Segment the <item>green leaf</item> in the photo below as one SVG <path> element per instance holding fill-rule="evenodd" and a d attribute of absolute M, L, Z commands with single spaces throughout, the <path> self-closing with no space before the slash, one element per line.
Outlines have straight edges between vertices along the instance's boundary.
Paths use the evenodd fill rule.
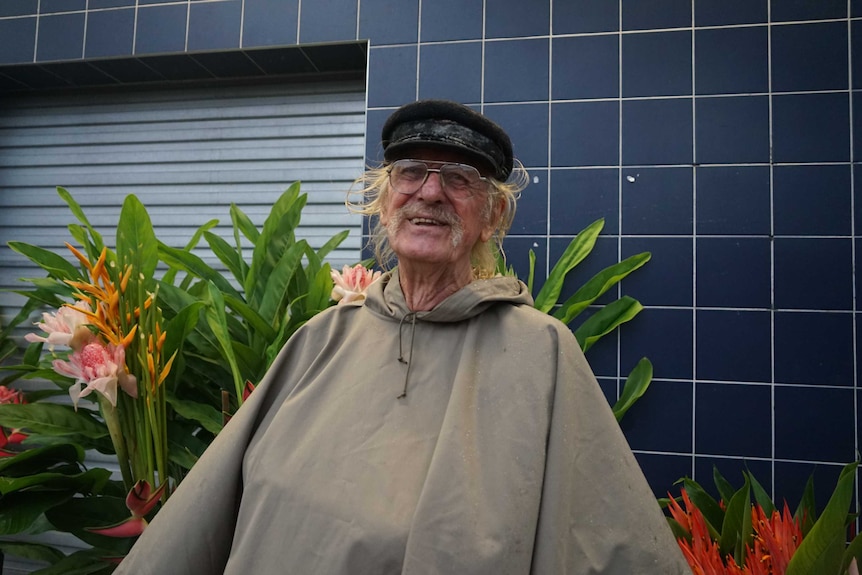
<path fill-rule="evenodd" d="M 536 256 L 534 251 L 530 249 L 528 254 L 529 258 L 529 267 L 528 278 L 527 283 L 528 291 L 531 295 L 533 293 L 533 289 L 535 277 L 535 272 Z"/>
<path fill-rule="evenodd" d="M 726 501 L 730 501 L 735 491 L 733 487 L 720 472 L 715 464 L 713 467 L 713 480 L 719 494 L 721 500 Z"/>
<path fill-rule="evenodd" d="M 71 279 L 76 280 L 82 279 L 82 275 L 78 268 L 59 255 L 51 251 L 35 246 L 21 242 L 15 241 L 11 241 L 7 244 L 12 250 L 26 257 L 43 269 L 52 277 L 61 280 Z"/>
<path fill-rule="evenodd" d="M 196 247 L 203 233 L 214 227 L 218 224 L 218 220 L 214 219 L 207 222 L 198 228 L 184 247 L 184 251 L 189 252 Z M 163 282 L 173 285 L 179 268 L 170 267 L 162 278 Z"/>
<path fill-rule="evenodd" d="M 225 303 L 229 309 L 240 315 L 245 320 L 258 336 L 268 342 L 275 338 L 276 332 L 264 318 L 242 300 L 229 296 L 225 296 Z"/>
<path fill-rule="evenodd" d="M 16 491 L 38 488 L 46 490 L 69 490 L 82 493 L 98 493 L 110 477 L 111 473 L 106 469 L 94 468 L 74 475 L 52 472 L 37 473 L 20 477 L 6 477 L 0 476 L 0 493 L 4 496 Z"/>
<path fill-rule="evenodd" d="M 0 499 L 0 535 L 9 535 L 27 533 L 37 533 L 43 531 L 43 527 L 35 527 L 43 521 L 43 514 L 48 510 L 66 501 L 72 497 L 74 493 L 67 491 L 28 491 L 9 494 Z"/>
<path fill-rule="evenodd" d="M 843 574 L 846 573 L 851 561 L 855 558 L 858 566 L 862 566 L 862 534 L 859 534 L 850 542 L 845 551 L 839 573 Z"/>
<path fill-rule="evenodd" d="M 74 444 L 67 443 L 63 444 L 36 448 L 27 450 L 17 455 L 0 459 L 0 475 L 17 477 L 34 473 L 44 470 L 56 465 L 67 464 L 77 464 L 83 462 L 84 452 L 80 446 Z"/>
<path fill-rule="evenodd" d="M 535 307 L 545 313 L 549 312 L 558 300 L 566 275 L 586 257 L 592 250 L 599 233 L 604 225 L 604 218 L 595 221 L 577 235 L 570 243 L 549 274 L 548 278 L 537 296 L 535 302 Z"/>
<path fill-rule="evenodd" d="M 18 557 L 34 561 L 39 561 L 51 564 L 55 563 L 64 557 L 63 553 L 56 549 L 47 545 L 36 543 L 21 541 L 0 541 L 0 551 L 4 554 Z"/>
<path fill-rule="evenodd" d="M 647 263 L 652 255 L 648 251 L 628 257 L 624 260 L 606 268 L 594 276 L 571 296 L 553 315 L 564 323 L 568 324 L 586 308 L 613 286 L 633 272 Z"/>
<path fill-rule="evenodd" d="M 157 241 L 150 218 L 145 208 L 135 195 L 130 194 L 125 197 L 120 216 L 116 234 L 116 253 L 121 264 L 130 263 L 136 274 L 141 274 L 146 278 L 152 278 L 158 262 L 158 254 Z"/>
<path fill-rule="evenodd" d="M 719 539 L 719 533 L 722 528 L 725 518 L 725 512 L 721 507 L 698 483 L 686 477 L 683 481 L 683 486 L 692 502 L 702 513 L 712 536 L 715 541 Z"/>
<path fill-rule="evenodd" d="M 240 285 L 245 284 L 245 271 L 243 268 L 241 254 L 222 238 L 215 234 L 207 232 L 205 235 L 206 240 L 212 251 L 216 256 L 229 270 Z"/>
<path fill-rule="evenodd" d="M 732 554 L 737 564 L 741 566 L 744 562 L 745 548 L 752 536 L 751 501 L 751 492 L 748 476 L 745 476 L 745 482 L 742 488 L 735 493 L 727 504 L 719 542 L 720 549 L 723 555 Z"/>
<path fill-rule="evenodd" d="M 747 472 L 747 475 L 750 481 L 755 500 L 755 502 L 759 505 L 766 515 L 767 517 L 771 517 L 776 510 L 774 503 L 764 488 L 756 479 L 751 472 Z"/>
<path fill-rule="evenodd" d="M 619 299 L 606 305 L 577 328 L 574 333 L 582 348 L 585 352 L 602 337 L 615 329 L 620 325 L 633 319 L 643 308 L 638 301 L 628 296 L 624 296 Z"/>
<path fill-rule="evenodd" d="M 105 496 L 93 496 L 77 497 L 69 500 L 48 510 L 45 517 L 59 530 L 71 533 L 83 541 L 97 547 L 108 550 L 117 555 L 125 555 L 133 542 L 133 538 L 120 538 L 110 537 L 90 532 L 85 530 L 113 525 L 129 517 L 129 511 L 125 504 L 125 497 Z"/>
<path fill-rule="evenodd" d="M 288 288 L 293 277 L 299 267 L 308 242 L 300 240 L 289 247 L 280 258 L 267 278 L 267 284 L 263 293 L 258 310 L 259 315 L 270 325 L 277 327 L 289 299 Z"/>
<path fill-rule="evenodd" d="M 16 405 L 12 404 L 0 405 L 0 425 L 11 428 L 21 428 L 45 435 L 66 435 L 77 434 L 96 439 L 108 435 L 107 427 L 89 412 L 80 408 L 77 412 L 70 406 L 45 403 Z"/>
<path fill-rule="evenodd" d="M 815 497 L 813 478 L 813 473 L 808 479 L 798 506 L 794 514 L 794 518 L 800 521 L 803 537 L 807 536 L 817 519 L 818 518 Z"/>
<path fill-rule="evenodd" d="M 248 217 L 236 204 L 232 203 L 230 209 L 230 213 L 235 232 L 239 231 L 250 241 L 255 245 L 257 244 L 260 236 L 260 233 L 255 225 Z"/>
<path fill-rule="evenodd" d="M 318 257 L 322 260 L 323 259 L 343 242 L 349 236 L 349 230 L 343 230 L 328 240 L 317 252 Z"/>
<path fill-rule="evenodd" d="M 625 414 L 646 391 L 651 383 L 653 375 L 653 367 L 650 361 L 644 356 L 637 364 L 627 378 L 620 397 L 613 407 L 613 412 L 618 422 L 622 419 Z"/>
<path fill-rule="evenodd" d="M 163 262 L 172 267 L 177 268 L 199 278 L 216 285 L 218 289 L 227 294 L 230 294 L 236 297 L 241 297 L 235 288 L 219 273 L 206 264 L 202 259 L 195 255 L 159 242 L 158 247 L 159 256 Z"/>
<path fill-rule="evenodd" d="M 68 205 L 72 213 L 88 230 L 93 241 L 94 253 L 87 254 L 92 258 L 97 257 L 104 247 L 104 243 L 101 236 L 93 227 L 90 223 L 79 204 L 75 201 L 71 194 L 63 187 L 56 187 L 57 191 L 60 196 Z M 83 241 L 81 245 L 85 245 Z"/>
<path fill-rule="evenodd" d="M 32 572 L 31 575 L 106 575 L 112 572 L 116 567 L 116 565 L 106 562 L 102 557 L 110 555 L 101 550 L 90 549 L 77 551 L 59 560 L 49 567 Z"/>
<path fill-rule="evenodd" d="M 845 523 L 852 499 L 856 472 L 858 463 L 854 462 L 843 467 L 835 489 L 823 512 L 792 557 L 786 571 L 786 575 L 837 574 L 844 558 L 845 550 Z"/>
<path fill-rule="evenodd" d="M 222 294 L 213 283 L 208 283 L 209 304 L 206 309 L 206 319 L 208 325 L 217 339 L 222 357 L 227 361 L 233 376 L 237 400 L 241 405 L 242 399 L 243 380 L 234 354 L 225 314 L 225 306 Z"/>
<path fill-rule="evenodd" d="M 171 394 L 167 394 L 167 401 L 176 413 L 187 419 L 192 420 L 200 424 L 208 431 L 214 434 L 218 434 L 222 428 L 222 416 L 220 411 L 216 409 L 211 405 L 201 403 L 194 401 L 180 399 Z"/>

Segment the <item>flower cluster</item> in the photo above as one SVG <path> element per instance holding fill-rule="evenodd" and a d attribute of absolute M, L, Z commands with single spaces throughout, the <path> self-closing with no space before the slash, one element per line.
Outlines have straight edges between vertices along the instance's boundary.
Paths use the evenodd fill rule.
<path fill-rule="evenodd" d="M 18 429 L 6 429 L 0 425 L 0 457 L 7 457 L 17 455 L 17 452 L 8 448 L 19 445 L 23 440 L 27 438 L 27 434 Z M 22 404 L 26 403 L 23 393 L 19 390 L 14 390 L 0 384 L 0 404 Z"/>
<path fill-rule="evenodd" d="M 372 272 L 361 264 L 357 264 L 352 267 L 344 265 L 342 272 L 332 270 L 331 275 L 334 285 L 331 295 L 332 299 L 340 304 L 362 301 L 366 298 L 365 294 L 370 285 L 379 279 L 383 275 L 381 271 Z"/>

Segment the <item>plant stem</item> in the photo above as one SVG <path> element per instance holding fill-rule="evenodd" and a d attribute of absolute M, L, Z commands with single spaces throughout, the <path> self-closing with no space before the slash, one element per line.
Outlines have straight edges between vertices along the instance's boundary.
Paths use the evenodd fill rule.
<path fill-rule="evenodd" d="M 129 462 L 128 454 L 123 436 L 118 414 L 116 408 L 105 398 L 99 393 L 99 403 L 102 415 L 108 428 L 109 434 L 114 447 L 126 491 L 130 490 L 134 486 L 134 481 Z"/>

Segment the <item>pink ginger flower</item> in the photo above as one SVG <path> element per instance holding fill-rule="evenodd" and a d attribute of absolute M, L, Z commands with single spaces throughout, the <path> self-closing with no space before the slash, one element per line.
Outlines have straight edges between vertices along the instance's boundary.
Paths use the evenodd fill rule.
<path fill-rule="evenodd" d="M 135 377 L 125 371 L 125 354 L 123 346 L 106 345 L 98 341 L 93 341 L 69 356 L 69 361 L 55 360 L 52 365 L 58 373 L 76 378 L 76 382 L 69 389 L 69 394 L 76 408 L 79 398 L 87 396 L 94 390 L 100 393 L 110 402 L 112 406 L 116 406 L 117 394 L 117 383 L 130 396 L 137 397 L 137 383 Z"/>
<path fill-rule="evenodd" d="M 48 334 L 46 338 L 33 333 L 25 334 L 25 339 L 30 342 L 43 342 L 49 344 L 49 349 L 53 350 L 54 345 L 61 345 L 78 349 L 84 346 L 88 341 L 94 337 L 86 326 L 89 322 L 89 319 L 82 310 L 90 312 L 89 306 L 86 302 L 80 301 L 72 306 L 64 305 L 54 313 L 42 313 L 43 321 L 35 324 L 44 332 Z"/>
<path fill-rule="evenodd" d="M 369 286 L 379 279 L 382 274 L 380 271 L 372 272 L 360 264 L 351 267 L 345 265 L 341 273 L 335 270 L 331 270 L 331 276 L 335 284 L 331 294 L 331 298 L 340 304 L 365 300 L 365 293 Z"/>

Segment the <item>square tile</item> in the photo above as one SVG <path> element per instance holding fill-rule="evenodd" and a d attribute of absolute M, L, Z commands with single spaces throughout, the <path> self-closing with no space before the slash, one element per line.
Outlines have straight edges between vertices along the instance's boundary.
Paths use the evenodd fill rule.
<path fill-rule="evenodd" d="M 836 165 L 774 166 L 773 173 L 774 230 L 776 235 L 796 235 L 849 236 L 852 232 L 852 222 L 851 165 Z"/>
<path fill-rule="evenodd" d="M 615 98 L 620 96 L 619 79 L 619 37 L 615 34 L 558 38 L 552 39 L 552 67 L 553 73 L 552 98 L 556 100 L 598 98 Z"/>
<path fill-rule="evenodd" d="M 483 34 L 483 0 L 436 0 L 432 2 L 423 2 L 421 6 L 421 42 L 428 42 L 454 40 L 481 39 Z"/>
<path fill-rule="evenodd" d="M 383 47 L 379 48 L 371 47 L 369 55 L 368 89 L 367 102 L 368 107 L 398 106 L 415 100 L 417 95 L 416 75 L 417 63 L 416 46 Z"/>
<path fill-rule="evenodd" d="M 132 54 L 132 47 L 134 31 L 135 9 L 120 9 L 118 10 L 92 11 L 88 14 L 85 50 L 85 58 L 93 58 L 128 55 Z"/>
<path fill-rule="evenodd" d="M 536 261 L 534 271 L 534 283 L 533 296 L 537 295 L 547 277 L 547 241 L 546 237 L 507 236 L 504 241 L 504 248 L 507 266 L 511 266 L 520 280 L 527 284 L 530 268 L 529 252 L 532 251 L 535 255 Z"/>
<path fill-rule="evenodd" d="M 769 89 L 768 50 L 768 29 L 765 25 L 752 27 L 703 29 L 695 31 L 695 94 L 766 93 Z"/>
<path fill-rule="evenodd" d="M 372 39 L 375 45 L 414 43 L 418 41 L 419 27 L 419 0 L 362 0 L 360 7 L 359 20 L 359 38 Z"/>
<path fill-rule="evenodd" d="M 463 103 L 472 103 L 479 102 L 481 98 L 482 42 L 466 42 L 460 43 L 424 45 L 420 47 L 419 79 L 419 98 L 438 98 L 451 100 Z"/>
<path fill-rule="evenodd" d="M 296 44 L 298 35 L 299 0 L 245 0 L 243 11 L 243 25 L 242 42 L 243 47 L 283 45 Z"/>
<path fill-rule="evenodd" d="M 87 7 L 87 0 L 40 0 L 39 5 L 39 14 L 46 14 L 79 11 L 84 11 Z"/>
<path fill-rule="evenodd" d="M 775 306 L 780 309 L 802 309 L 853 310 L 852 274 L 853 264 L 851 239 L 821 238 L 791 238 L 782 237 L 774 239 L 774 298 Z"/>
<path fill-rule="evenodd" d="M 696 336 L 696 378 L 702 380 L 757 382 L 767 383 L 771 382 L 771 323 L 770 314 L 766 311 L 708 310 L 698 309 L 697 313 Z M 725 451 L 714 447 L 710 449 L 698 449 L 698 452 L 744 455 L 769 455 L 763 453 L 740 450 Z M 721 425 L 715 425 L 713 430 L 720 431 Z M 714 406 L 707 404 L 705 408 L 710 409 Z M 706 441 L 715 442 L 715 438 Z"/>
<path fill-rule="evenodd" d="M 692 27 L 692 0 L 655 0 L 649 3 L 638 0 L 621 0 L 622 12 L 622 22 L 623 30 L 638 30 L 662 28 Z"/>
<path fill-rule="evenodd" d="M 303 2 L 300 11 L 300 28 L 299 43 L 331 42 L 357 39 L 357 14 L 358 4 L 357 0 L 316 0 L 312 2 Z"/>
<path fill-rule="evenodd" d="M 486 102 L 510 102 L 544 100 L 548 100 L 549 70 L 549 48 L 547 39 L 523 39 L 485 42 L 484 97 Z M 513 82 L 512 78 L 517 78 L 518 82 Z"/>
<path fill-rule="evenodd" d="M 79 59 L 83 57 L 83 50 L 85 19 L 85 13 L 74 13 L 48 16 L 43 16 L 38 19 L 38 43 L 36 55 L 36 60 L 41 62 L 57 60 Z"/>
<path fill-rule="evenodd" d="M 672 31 L 638 34 L 627 34 L 622 36 L 622 97 L 667 96 L 688 95 L 692 93 L 692 36 L 690 31 Z"/>
<path fill-rule="evenodd" d="M 697 241 L 697 305 L 704 307 L 756 308 L 771 308 L 771 243 L 768 238 L 700 237 Z"/>
<path fill-rule="evenodd" d="M 696 188 L 696 229 L 698 234 L 723 235 L 767 235 L 771 232 L 770 213 L 770 172 L 768 166 L 699 166 L 695 168 Z"/>
<path fill-rule="evenodd" d="M 692 310 L 649 308 L 644 310 L 632 321 L 621 327 L 620 334 L 620 360 L 622 365 L 633 366 L 643 357 L 648 357 L 654 365 L 654 378 L 690 379 L 693 377 L 693 314 Z M 624 286 L 623 293 L 639 299 L 639 292 Z M 689 413 L 683 404 L 678 407 L 681 413 Z M 648 264 L 638 272 L 644 272 L 650 268 Z M 652 395 L 648 392 L 644 398 Z"/>
<path fill-rule="evenodd" d="M 550 1 L 531 3 L 527 9 L 520 0 L 485 0 L 485 34 L 486 38 L 538 36 L 547 36 L 550 32 Z"/>
<path fill-rule="evenodd" d="M 772 490 L 772 467 L 771 462 L 762 460 L 730 457 L 715 457 L 696 455 L 694 467 L 695 471 L 694 478 L 711 496 L 718 500 L 720 496 L 714 482 L 715 469 L 736 489 L 742 488 L 744 482 L 743 472 L 750 472 L 769 494 Z M 674 493 L 678 493 L 678 487 Z"/>
<path fill-rule="evenodd" d="M 240 28 L 242 4 L 241 0 L 230 0 L 225 2 L 209 3 L 192 2 L 189 9 L 188 44 L 188 51 L 237 48 L 240 44 Z"/>
<path fill-rule="evenodd" d="M 851 63 L 852 67 L 851 71 L 853 80 L 852 88 L 857 90 L 862 88 L 862 20 L 852 20 L 850 24 L 851 44 Z M 861 7 L 862 5 L 862 0 L 858 0 Z"/>
<path fill-rule="evenodd" d="M 562 287 L 558 301 L 560 305 L 573 295 L 596 274 L 609 266 L 616 264 L 620 259 L 618 255 L 618 239 L 610 237 L 599 237 L 589 255 L 568 273 Z M 549 265 L 549 271 L 553 269 L 574 238 L 574 236 L 550 238 Z M 619 296 L 616 287 L 612 289 L 598 299 L 594 305 L 603 305 L 616 300 Z M 575 319 L 576 325 L 580 325 L 589 314 L 585 314 Z M 639 270 L 633 273 L 637 274 Z"/>
<path fill-rule="evenodd" d="M 168 5 L 164 6 L 142 6 L 138 8 L 135 50 L 135 54 L 147 54 L 177 52 L 184 51 L 186 38 L 186 20 L 188 11 L 186 5 Z"/>
<path fill-rule="evenodd" d="M 696 162 L 700 164 L 768 163 L 770 152 L 769 127 L 769 96 L 740 96 L 729 97 L 697 98 L 695 102 L 696 132 Z"/>
<path fill-rule="evenodd" d="M 552 0 L 552 20 L 553 34 L 564 34 L 587 33 L 615 31 L 619 31 L 619 3 L 602 0 Z"/>
<path fill-rule="evenodd" d="M 848 30 L 846 22 L 826 22 L 771 26 L 772 40 L 771 44 L 772 64 L 772 90 L 776 92 L 790 91 L 837 90 L 848 88 Z"/>
<path fill-rule="evenodd" d="M 785 312 L 777 311 L 774 317 L 774 356 L 775 382 L 780 383 L 841 386 L 853 387 L 853 317 L 848 313 L 806 312 Z"/>
<path fill-rule="evenodd" d="M 807 0 L 783 0 L 771 3 L 771 20 L 776 22 L 824 19 L 847 18 L 847 0 L 823 0 L 816 2 L 811 2 Z"/>
<path fill-rule="evenodd" d="M 674 483 L 680 478 L 691 475 L 691 457 L 686 455 L 646 453 L 635 453 L 636 458 L 656 498 L 663 498 L 668 496 L 668 492 L 676 489 Z"/>
<path fill-rule="evenodd" d="M 695 15 L 695 25 L 699 27 L 704 26 L 711 26 L 764 23 L 768 22 L 768 0 L 697 0 L 694 5 Z"/>
<path fill-rule="evenodd" d="M 593 102 L 555 103 L 551 105 L 551 165 L 556 166 L 614 166 L 619 164 L 619 129 L 620 107 L 618 102 L 608 101 Z"/>
<path fill-rule="evenodd" d="M 619 230 L 619 206 L 620 170 L 616 168 L 598 168 L 596 169 L 569 169 L 555 170 L 551 171 L 550 212 L 550 230 L 552 235 L 574 235 L 600 217 L 606 219 L 602 234 L 617 234 Z"/>
<path fill-rule="evenodd" d="M 692 154 L 692 124 L 693 120 L 692 99 L 666 99 L 622 101 L 622 160 L 624 165 L 679 164 L 691 164 L 693 159 Z M 608 131 L 613 130 L 613 125 L 602 128 Z"/>
<path fill-rule="evenodd" d="M 548 104 L 540 104 L 520 104 L 486 105 L 483 111 L 484 115 L 497 123 L 505 130 L 512 140 L 514 156 L 528 168 L 548 166 Z"/>
<path fill-rule="evenodd" d="M 697 383 L 695 387 L 695 452 L 704 454 L 760 457 L 770 457 L 772 441 L 771 424 L 772 407 L 771 402 L 771 388 L 765 385 L 726 384 L 713 383 Z"/>
<path fill-rule="evenodd" d="M 693 234 L 693 175 L 692 168 L 665 168 L 643 167 L 641 168 L 623 168 L 622 173 L 622 232 L 627 235 L 676 234 Z"/>
<path fill-rule="evenodd" d="M 661 381 L 657 379 L 652 382 L 649 390 L 627 414 L 620 424 L 632 449 L 653 452 L 691 453 L 692 449 L 692 434 L 688 432 L 693 424 L 692 417 L 692 382 Z"/>
<path fill-rule="evenodd" d="M 638 238 L 622 237 L 622 258 L 638 253 L 649 252 L 653 255 L 649 262 L 635 273 L 623 280 L 622 285 L 623 293 L 631 296 L 646 306 L 693 306 L 693 243 L 691 238 L 676 238 L 652 237 Z M 663 377 L 678 377 L 667 375 Z"/>
<path fill-rule="evenodd" d="M 37 18 L 32 18 L 19 18 L 4 20 L 0 20 L 0 35 L 4 40 L 0 45 L 0 64 L 9 64 L 33 62 L 36 37 Z"/>
<path fill-rule="evenodd" d="M 782 459 L 851 462 L 855 458 L 854 394 L 852 389 L 815 388 L 791 386 L 777 386 L 775 390 L 775 457 Z"/>
<path fill-rule="evenodd" d="M 9 16 L 19 16 L 36 15 L 38 7 L 38 0 L 5 0 L 0 3 L 0 16 L 4 17 Z"/>
<path fill-rule="evenodd" d="M 517 209 L 509 234 L 522 235 L 541 235 L 547 233 L 548 211 L 548 186 L 547 169 L 536 169 L 530 171 L 530 182 L 522 192 L 517 204 Z"/>
<path fill-rule="evenodd" d="M 808 94 L 778 95 L 773 97 L 773 160 L 778 163 L 809 162 L 846 162 L 850 160 L 849 97 L 847 93 L 826 93 L 824 94 Z"/>
<path fill-rule="evenodd" d="M 782 461 L 776 461 L 774 465 L 775 469 L 775 501 L 786 501 L 791 510 L 795 510 L 799 505 L 809 479 L 813 477 L 813 485 L 817 512 L 822 512 L 835 489 L 842 466 L 838 465 L 825 465 L 821 463 L 813 463 Z M 817 462 L 824 461 L 818 457 Z"/>

